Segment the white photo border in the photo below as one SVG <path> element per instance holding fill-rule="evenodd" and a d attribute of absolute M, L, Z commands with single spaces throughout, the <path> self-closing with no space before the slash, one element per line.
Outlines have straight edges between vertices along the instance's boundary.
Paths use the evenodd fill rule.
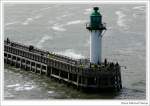
<path fill-rule="evenodd" d="M 149 44 L 150 46 L 149 40 L 149 36 L 150 32 L 149 28 L 150 20 L 149 22 L 150 17 L 150 13 L 149 0 L 120 0 L 122 1 L 114 0 L 108 0 L 102 1 L 104 0 L 98 1 L 58 1 L 25 1 L 21 0 L 23 1 L 1 1 L 0 7 L 1 11 L 1 15 L 0 20 L 1 18 L 0 25 L 0 29 L 1 33 L 0 40 L 0 70 L 1 68 L 0 75 L 0 88 L 1 86 L 0 93 L 0 102 L 2 106 L 25 106 L 29 105 L 42 106 L 61 106 L 59 105 L 66 106 L 74 106 L 78 105 L 87 106 L 101 106 L 99 105 L 106 106 L 110 105 L 113 106 L 122 105 L 126 106 L 125 105 L 148 106 L 149 104 L 149 98 L 150 94 L 149 89 L 150 78 L 149 77 L 150 74 L 149 69 L 150 71 L 149 64 L 150 66 L 149 61 Z M 4 35 L 4 4 L 10 4 L 8 3 L 23 4 L 48 4 L 46 3 L 53 4 L 90 4 L 98 4 L 96 3 L 105 4 L 146 4 L 146 44 L 146 99 L 144 100 L 68 100 L 70 99 L 62 100 L 40 100 L 42 101 L 36 100 L 4 100 L 4 61 L 3 57 L 4 49 L 3 45 Z"/>

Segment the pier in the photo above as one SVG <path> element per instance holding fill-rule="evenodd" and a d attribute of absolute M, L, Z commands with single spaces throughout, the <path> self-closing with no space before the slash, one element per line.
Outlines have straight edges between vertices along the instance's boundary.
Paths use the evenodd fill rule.
<path fill-rule="evenodd" d="M 100 64 L 99 65 L 90 63 L 91 62 L 87 59 L 74 59 L 61 55 L 56 54 L 45 50 L 39 49 L 31 45 L 25 45 L 17 42 L 11 41 L 7 39 L 7 40 L 4 41 L 4 62 L 9 65 L 26 70 L 30 72 L 30 71 L 44 75 L 45 75 L 50 78 L 54 78 L 60 82 L 64 82 L 71 85 L 75 86 L 78 89 L 89 89 L 89 90 L 93 89 L 97 91 L 104 89 L 110 88 L 110 89 L 119 91 L 122 87 L 121 76 L 120 65 L 117 63 L 107 62 L 107 60 L 106 60 Z"/>

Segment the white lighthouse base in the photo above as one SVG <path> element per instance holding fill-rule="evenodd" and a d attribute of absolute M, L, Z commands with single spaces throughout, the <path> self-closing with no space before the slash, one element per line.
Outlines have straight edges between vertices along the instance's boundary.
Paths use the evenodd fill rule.
<path fill-rule="evenodd" d="M 90 48 L 90 62 L 96 64 L 102 63 L 101 62 L 101 55 L 102 41 L 101 31 L 97 30 L 92 30 L 91 33 L 90 39 L 91 43 Z"/>

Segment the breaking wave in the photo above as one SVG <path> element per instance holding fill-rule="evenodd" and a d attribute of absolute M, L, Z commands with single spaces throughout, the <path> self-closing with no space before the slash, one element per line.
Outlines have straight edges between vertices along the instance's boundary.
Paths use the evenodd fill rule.
<path fill-rule="evenodd" d="M 15 84 L 13 85 L 9 85 L 5 86 L 8 88 L 17 87 L 21 85 L 19 84 Z"/>
<path fill-rule="evenodd" d="M 54 30 L 57 31 L 61 31 L 62 32 L 67 30 L 63 27 L 67 26 L 72 25 L 83 23 L 87 22 L 85 21 L 87 20 L 73 20 L 75 21 L 70 21 L 64 24 L 54 24 L 54 26 L 50 27 Z"/>
<path fill-rule="evenodd" d="M 90 8 L 87 9 L 86 8 L 84 14 L 88 14 L 93 10 Z"/>
<path fill-rule="evenodd" d="M 28 18 L 21 24 L 26 25 L 30 24 L 29 23 L 33 21 L 33 18 Z"/>
<path fill-rule="evenodd" d="M 62 25 L 55 25 L 51 27 L 53 28 L 52 29 L 56 31 L 62 31 L 60 32 L 65 31 L 67 30 L 65 29 L 64 29 Z"/>
<path fill-rule="evenodd" d="M 13 21 L 15 22 L 10 22 L 5 24 L 4 26 L 9 26 L 15 24 L 19 23 L 17 22 L 19 21 Z"/>
<path fill-rule="evenodd" d="M 117 25 L 125 29 L 128 29 L 128 27 L 125 23 L 126 21 L 125 17 L 127 16 L 121 11 L 116 11 L 116 15 L 118 16 Z"/>
<path fill-rule="evenodd" d="M 66 23 L 66 25 L 69 25 L 78 24 L 86 22 L 85 20 L 74 20 L 76 21 L 71 21 Z"/>
<path fill-rule="evenodd" d="M 24 86 L 17 87 L 16 86 L 15 91 L 22 91 L 27 90 L 25 91 L 30 90 L 31 90 L 36 87 L 32 86 L 33 85 L 26 85 Z"/>
<path fill-rule="evenodd" d="M 19 91 L 30 90 L 34 88 L 36 88 L 30 83 L 26 83 L 23 85 L 17 84 L 11 85 L 7 85 L 7 88 L 12 88 L 16 91 Z"/>
<path fill-rule="evenodd" d="M 47 40 L 52 40 L 54 38 L 51 36 L 45 35 L 45 36 L 41 38 L 39 42 L 37 43 L 37 47 L 41 48 L 43 43 Z"/>
<path fill-rule="evenodd" d="M 131 9 L 135 10 L 134 14 L 133 15 L 134 18 L 138 18 L 136 17 L 140 16 L 140 19 L 143 14 L 145 10 L 145 6 L 136 6 Z"/>
<path fill-rule="evenodd" d="M 133 9 L 143 11 L 145 11 L 145 6 L 136 6 L 131 9 Z"/>
<path fill-rule="evenodd" d="M 62 20 L 64 18 L 69 17 L 73 15 L 72 13 L 68 13 L 64 14 L 55 18 L 58 20 Z"/>
<path fill-rule="evenodd" d="M 36 19 L 38 19 L 42 17 L 42 15 L 36 15 L 36 16 L 29 18 L 28 18 L 21 24 L 23 25 L 27 25 L 32 22 Z"/>
<path fill-rule="evenodd" d="M 59 54 L 70 57 L 76 59 L 80 59 L 85 57 L 80 54 L 77 54 L 74 50 L 70 49 L 67 49 L 67 50 L 60 52 L 57 53 Z"/>

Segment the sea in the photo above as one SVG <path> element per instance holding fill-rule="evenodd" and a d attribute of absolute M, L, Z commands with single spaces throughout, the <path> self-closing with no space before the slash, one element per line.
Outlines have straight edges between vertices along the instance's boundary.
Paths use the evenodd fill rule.
<path fill-rule="evenodd" d="M 4 39 L 8 38 L 13 41 L 19 42 L 26 45 L 30 45 L 59 54 L 65 55 L 75 59 L 89 58 L 90 54 L 90 32 L 86 28 L 86 23 L 88 23 L 90 19 L 90 15 L 92 11 L 93 7 L 98 6 L 103 19 L 102 20 L 106 23 L 107 31 L 103 34 L 102 43 L 102 59 L 103 61 L 106 57 L 108 61 L 117 62 L 121 65 L 122 82 L 123 88 L 120 92 L 116 93 L 107 92 L 103 93 L 92 93 L 82 92 L 75 89 L 71 87 L 68 87 L 64 84 L 56 82 L 45 76 L 43 76 L 9 66 L 5 64 L 4 67 L 4 99 L 9 100 L 31 100 L 66 99 L 79 99 L 118 100 L 128 100 L 130 99 L 135 100 L 139 100 L 146 99 L 146 4 L 99 4 L 79 4 L 66 4 L 60 3 L 44 4 L 29 4 L 31 3 L 22 4 L 4 3 Z"/>

